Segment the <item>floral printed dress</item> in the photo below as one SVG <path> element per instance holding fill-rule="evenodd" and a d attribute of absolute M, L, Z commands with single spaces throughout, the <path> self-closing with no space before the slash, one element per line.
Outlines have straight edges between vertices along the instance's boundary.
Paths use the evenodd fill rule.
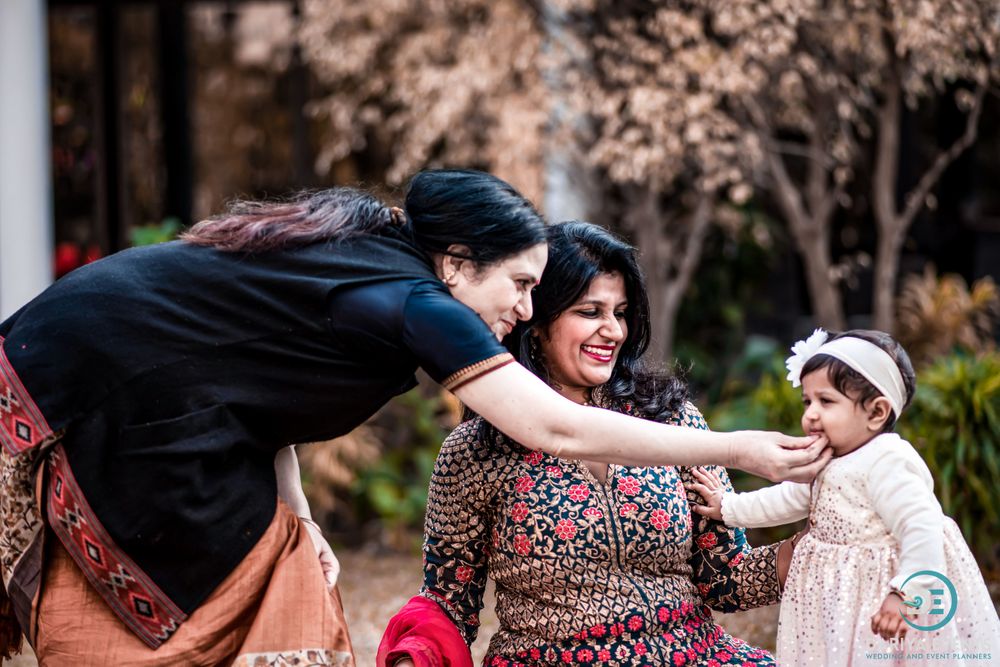
<path fill-rule="evenodd" d="M 584 464 L 526 450 L 506 439 L 489 448 L 477 439 L 478 419 L 461 424 L 444 443 L 431 481 L 425 529 L 423 596 L 440 604 L 470 644 L 476 638 L 487 575 L 495 579 L 500 630 L 493 636 L 484 665 L 491 667 L 554 664 L 635 666 L 650 665 L 774 665 L 771 654 L 730 636 L 712 621 L 711 609 L 729 612 L 777 603 L 779 596 L 775 545 L 751 549 L 740 530 L 692 513 L 684 483 L 693 479 L 686 467 L 634 468 L 610 466 L 606 483 L 599 482 Z M 708 427 L 695 407 L 689 403 L 673 423 L 703 429 Z M 715 469 L 729 485 L 724 468 Z"/>

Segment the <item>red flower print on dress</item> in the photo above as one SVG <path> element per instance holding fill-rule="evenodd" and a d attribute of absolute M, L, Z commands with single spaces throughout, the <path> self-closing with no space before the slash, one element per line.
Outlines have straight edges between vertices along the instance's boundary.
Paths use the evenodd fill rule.
<path fill-rule="evenodd" d="M 742 560 L 744 556 L 744 552 L 740 552 L 730 559 L 729 564 L 730 567 L 733 567 L 739 564 Z"/>
<path fill-rule="evenodd" d="M 534 487 L 534 482 L 529 476 L 525 475 L 520 477 L 516 480 L 515 489 L 516 493 L 526 493 Z"/>
<path fill-rule="evenodd" d="M 664 607 L 659 607 L 657 614 L 658 620 L 662 623 L 668 622 L 671 618 L 671 611 Z"/>
<path fill-rule="evenodd" d="M 599 638 L 604 636 L 607 632 L 607 627 L 601 623 L 590 628 L 589 632 L 592 637 Z"/>
<path fill-rule="evenodd" d="M 597 656 L 598 660 L 602 662 L 609 662 L 611 659 L 611 654 L 609 650 L 605 648 L 598 651 Z"/>
<path fill-rule="evenodd" d="M 529 508 L 526 502 L 520 501 L 513 506 L 510 512 L 511 519 L 517 523 L 523 522 L 529 513 Z"/>
<path fill-rule="evenodd" d="M 524 454 L 524 460 L 530 465 L 538 465 L 543 459 L 543 453 L 539 451 L 532 451 Z"/>
<path fill-rule="evenodd" d="M 679 667 L 687 663 L 687 658 L 685 654 L 680 651 L 674 651 L 672 655 L 672 662 L 675 667 Z"/>
<path fill-rule="evenodd" d="M 576 655 L 577 662 L 585 664 L 589 664 L 593 661 L 594 657 L 593 651 L 585 648 L 577 650 Z"/>
<path fill-rule="evenodd" d="M 660 530 L 664 530 L 669 526 L 670 520 L 670 516 L 664 509 L 655 509 L 650 516 L 650 521 L 654 528 Z"/>
<path fill-rule="evenodd" d="M 703 583 L 699 583 L 697 586 L 700 594 L 705 597 L 709 594 L 710 588 L 707 584 Z"/>
<path fill-rule="evenodd" d="M 709 659 L 706 664 L 707 664 L 707 667 L 721 667 L 721 663 L 714 659 Z"/>
<path fill-rule="evenodd" d="M 648 651 L 647 647 L 644 643 L 640 642 L 635 646 L 635 653 L 640 656 L 645 655 Z"/>
<path fill-rule="evenodd" d="M 703 534 L 697 538 L 697 543 L 700 548 L 707 549 L 714 547 L 717 543 L 717 539 L 714 532 L 709 532 Z"/>
<path fill-rule="evenodd" d="M 619 515 L 624 517 L 629 515 L 633 513 L 638 510 L 638 506 L 634 503 L 625 503 L 621 505 L 619 511 Z"/>
<path fill-rule="evenodd" d="M 569 498 L 575 502 L 581 502 L 587 499 L 590 493 L 589 488 L 583 484 L 577 484 L 569 487 Z"/>
<path fill-rule="evenodd" d="M 572 651 L 564 650 L 561 654 L 561 661 L 564 663 L 569 664 L 573 662 L 573 656 Z"/>
<path fill-rule="evenodd" d="M 563 475 L 563 470 L 558 466 L 546 466 L 545 470 L 552 476 L 560 479 Z"/>
<path fill-rule="evenodd" d="M 523 534 L 519 534 L 514 536 L 514 546 L 515 552 L 521 555 L 528 555 L 531 551 L 531 544 L 529 538 Z"/>
<path fill-rule="evenodd" d="M 644 624 L 643 620 L 640 616 L 634 615 L 627 620 L 629 630 L 634 632 L 638 631 L 642 629 Z"/>
<path fill-rule="evenodd" d="M 589 519 L 599 519 L 603 517 L 603 513 L 600 509 L 589 507 L 583 510 L 583 516 Z"/>
<path fill-rule="evenodd" d="M 626 477 L 620 478 L 618 482 L 618 487 L 619 491 L 626 495 L 632 496 L 637 494 L 640 489 L 639 481 L 635 478 L 627 475 Z"/>
<path fill-rule="evenodd" d="M 557 537 L 563 540 L 568 540 L 573 538 L 576 534 L 577 528 L 574 522 L 569 519 L 561 519 L 557 524 L 555 530 Z"/>
<path fill-rule="evenodd" d="M 467 583 L 472 579 L 474 572 L 473 568 L 464 565 L 457 568 L 455 574 L 457 580 L 462 583 Z"/>
<path fill-rule="evenodd" d="M 541 651 L 537 648 L 533 648 L 528 652 L 531 658 L 536 661 L 540 660 L 541 656 Z"/>
<path fill-rule="evenodd" d="M 625 628 L 623 623 L 617 622 L 611 626 L 610 631 L 611 635 L 616 637 L 622 635 L 624 632 Z"/>
<path fill-rule="evenodd" d="M 725 651 L 720 651 L 716 653 L 716 657 L 723 663 L 727 662 L 731 659 L 732 655 Z"/>

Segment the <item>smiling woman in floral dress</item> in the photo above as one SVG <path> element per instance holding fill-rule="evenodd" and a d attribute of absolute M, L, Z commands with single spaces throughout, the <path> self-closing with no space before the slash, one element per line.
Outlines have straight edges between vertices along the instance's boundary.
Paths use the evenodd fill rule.
<path fill-rule="evenodd" d="M 476 638 L 487 575 L 495 579 L 500 629 L 491 640 L 485 664 L 491 666 L 556 664 L 647 665 L 719 665 L 774 664 L 769 653 L 730 636 L 712 620 L 711 610 L 734 611 L 776 603 L 792 550 L 791 542 L 750 548 L 742 531 L 692 513 L 684 483 L 695 481 L 688 467 L 626 467 L 583 460 L 568 460 L 522 447 L 478 416 L 460 425 L 444 443 L 431 481 L 425 529 L 424 586 L 390 622 L 379 650 L 379 665 L 471 665 L 468 647 Z M 573 222 L 551 227 L 549 262 L 534 296 L 535 315 L 505 341 L 522 363 L 567 398 L 575 402 L 696 429 L 708 429 L 703 417 L 687 399 L 686 385 L 674 377 L 645 368 L 639 360 L 649 344 L 649 305 L 632 249 L 596 225 Z M 723 467 L 714 470 L 728 483 Z"/>

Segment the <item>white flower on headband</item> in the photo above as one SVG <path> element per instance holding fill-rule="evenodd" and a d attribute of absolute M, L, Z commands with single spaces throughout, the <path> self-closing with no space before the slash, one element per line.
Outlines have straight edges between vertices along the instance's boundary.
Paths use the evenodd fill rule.
<path fill-rule="evenodd" d="M 791 347 L 792 355 L 786 359 L 785 365 L 789 372 L 787 378 L 794 388 L 800 386 L 802 369 L 806 361 L 828 340 L 828 333 L 821 328 L 817 328 L 807 339 L 798 341 Z"/>

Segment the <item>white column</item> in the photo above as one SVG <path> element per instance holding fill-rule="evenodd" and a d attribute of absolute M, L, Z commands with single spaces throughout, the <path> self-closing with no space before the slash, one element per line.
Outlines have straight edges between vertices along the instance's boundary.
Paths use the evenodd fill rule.
<path fill-rule="evenodd" d="M 42 0 L 0 0 L 0 321 L 10 315 L 51 283 L 53 278 L 53 239 L 50 129 L 46 13 L 46 2 Z"/>

